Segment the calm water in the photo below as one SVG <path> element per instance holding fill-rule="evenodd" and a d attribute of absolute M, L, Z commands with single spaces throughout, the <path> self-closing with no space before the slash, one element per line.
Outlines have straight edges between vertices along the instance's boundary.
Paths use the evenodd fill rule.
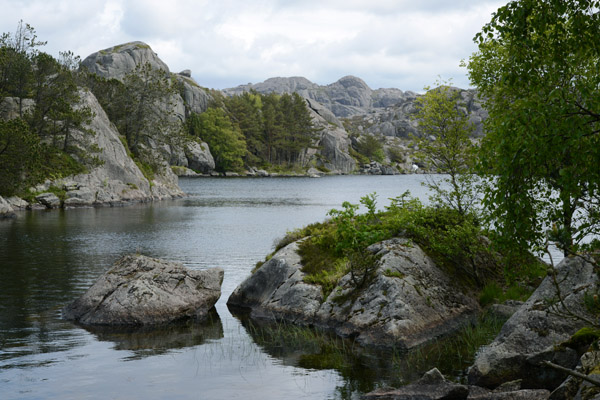
<path fill-rule="evenodd" d="M 366 356 L 343 368 L 337 368 L 336 364 L 316 361 L 310 351 L 292 346 L 274 346 L 228 311 L 226 301 L 232 291 L 250 272 L 254 265 L 273 249 L 273 242 L 288 231 L 325 218 L 327 211 L 347 200 L 356 203 L 365 194 L 377 191 L 381 207 L 406 190 L 423 198 L 426 190 L 420 185 L 421 176 L 340 176 L 317 179 L 303 178 L 238 179 L 182 179 L 179 184 L 189 196 L 180 200 L 117 208 L 81 209 L 62 211 L 23 212 L 15 219 L 0 222 L 0 399 L 7 399 L 231 399 L 318 399 L 357 398 L 360 393 L 391 381 L 382 373 L 368 373 L 380 363 L 378 359 Z M 218 266 L 226 270 L 221 299 L 210 322 L 150 330 L 126 331 L 82 328 L 61 319 L 60 309 L 83 292 L 120 256 L 132 252 L 178 261 L 195 270 Z"/>

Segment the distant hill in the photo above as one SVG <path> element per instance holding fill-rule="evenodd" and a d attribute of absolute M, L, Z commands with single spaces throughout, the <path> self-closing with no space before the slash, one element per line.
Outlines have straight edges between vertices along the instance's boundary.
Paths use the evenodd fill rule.
<path fill-rule="evenodd" d="M 410 98 L 414 98 L 417 94 L 410 91 L 404 92 L 399 89 L 381 89 L 373 90 L 360 78 L 352 76 L 345 76 L 334 83 L 324 86 L 316 84 L 303 77 L 277 77 L 268 79 L 262 83 L 242 85 L 222 91 L 228 95 L 234 95 L 253 90 L 259 93 L 291 93 L 295 92 L 309 99 L 317 101 L 333 112 L 336 117 L 344 118 L 367 113 L 374 109 L 379 109 L 391 106 Z"/>

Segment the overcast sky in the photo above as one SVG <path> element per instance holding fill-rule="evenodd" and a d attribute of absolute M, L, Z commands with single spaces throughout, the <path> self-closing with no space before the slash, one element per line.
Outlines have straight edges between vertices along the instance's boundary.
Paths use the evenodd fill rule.
<path fill-rule="evenodd" d="M 438 75 L 445 79 L 452 79 L 455 86 L 470 87 L 465 69 L 459 67 L 460 59 L 467 59 L 476 48 L 471 39 L 491 17 L 491 13 L 507 2 L 490 0 L 192 0 L 118 0 L 96 1 L 66 0 L 0 0 L 0 25 L 2 32 L 14 32 L 20 19 L 36 28 L 39 39 L 49 41 L 43 50 L 55 56 L 62 50 L 70 50 L 83 58 L 96 51 L 126 42 L 138 40 L 148 43 L 173 72 L 190 69 L 195 80 L 202 86 L 221 89 L 251 82 L 256 83 L 271 77 L 302 76 L 321 85 L 332 83 L 346 75 L 354 75 L 363 79 L 372 89 L 393 87 L 405 90 L 422 91 L 423 87 L 434 83 Z"/>

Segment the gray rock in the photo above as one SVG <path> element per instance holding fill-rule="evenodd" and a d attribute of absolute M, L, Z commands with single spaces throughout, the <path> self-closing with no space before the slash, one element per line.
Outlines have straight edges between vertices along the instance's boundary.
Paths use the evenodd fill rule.
<path fill-rule="evenodd" d="M 266 171 L 261 169 L 257 170 L 256 171 L 256 175 L 260 177 L 268 177 L 269 175 L 270 174 Z"/>
<path fill-rule="evenodd" d="M 162 70 L 169 74 L 169 68 L 146 43 L 136 41 L 111 47 L 94 53 L 90 55 L 83 60 L 81 65 L 91 72 L 108 79 L 123 79 L 126 75 L 135 70 L 138 65 L 149 63 L 153 68 Z"/>
<path fill-rule="evenodd" d="M 111 269 L 101 276 L 87 292 L 63 309 L 63 317 L 85 325 L 142 325 L 167 323 L 185 318 L 196 318 L 200 320 L 205 318 L 220 296 L 224 270 L 217 268 L 200 271 L 186 269 L 182 264 L 136 255 L 127 255 L 118 260 Z"/>
<path fill-rule="evenodd" d="M 44 205 L 47 209 L 59 208 L 61 204 L 61 203 L 60 199 L 53 193 L 47 192 L 46 193 L 42 193 L 36 196 L 35 198 L 40 204 Z"/>
<path fill-rule="evenodd" d="M 312 322 L 323 300 L 320 287 L 303 282 L 304 274 L 301 270 L 300 256 L 297 254 L 298 244 L 296 241 L 282 249 L 235 289 L 227 301 L 229 307 L 250 308 L 252 318 L 275 320 L 283 320 L 308 324 Z"/>
<path fill-rule="evenodd" d="M 531 296 L 506 323 L 499 334 L 491 344 L 482 348 L 478 353 L 474 363 L 469 372 L 469 382 L 478 386 L 494 387 L 504 382 L 515 379 L 523 379 L 523 387 L 555 389 L 565 378 L 565 374 L 539 364 L 546 359 L 567 368 L 574 368 L 579 358 L 575 350 L 555 346 L 566 340 L 579 329 L 585 325 L 583 321 L 567 317 L 563 306 L 550 306 L 548 302 L 558 296 L 553 278 L 548 276 Z M 565 306 L 573 313 L 593 318 L 587 315 L 583 300 L 585 293 L 598 291 L 598 277 L 594 269 L 594 265 L 581 257 L 565 258 L 556 268 L 558 282 Z"/>
<path fill-rule="evenodd" d="M 172 75 L 181 86 L 182 90 L 179 95 L 182 100 L 176 99 L 177 102 L 182 101 L 185 112 L 185 118 L 189 117 L 191 113 L 201 113 L 207 110 L 210 102 L 212 98 L 208 92 L 202 87 L 190 76 L 186 76 L 181 74 Z"/>
<path fill-rule="evenodd" d="M 384 89 L 372 90 L 362 79 L 352 76 L 345 76 L 336 82 L 326 86 L 317 85 L 302 77 L 278 78 L 271 78 L 262 83 L 243 85 L 223 91 L 228 95 L 242 94 L 247 91 L 254 90 L 260 93 L 297 93 L 306 98 L 317 102 L 330 111 L 337 117 L 347 117 L 365 113 L 374 108 L 388 107 L 402 100 L 406 95 L 400 89 Z"/>
<path fill-rule="evenodd" d="M 10 203 L 1 196 L 0 197 L 0 219 L 5 218 L 9 218 L 15 216 L 14 210 Z"/>
<path fill-rule="evenodd" d="M 215 167 L 215 163 L 213 157 L 210 152 L 208 144 L 204 143 L 192 142 L 188 142 L 185 147 L 185 153 L 187 160 L 188 168 L 189 168 L 204 174 L 208 174 L 213 171 Z"/>
<path fill-rule="evenodd" d="M 369 400 L 422 400 L 467 399 L 470 390 L 467 386 L 454 383 L 447 381 L 439 371 L 435 368 L 425 374 L 422 378 L 416 382 L 400 388 L 391 390 L 389 389 L 380 389 L 365 395 L 362 399 Z"/>
<path fill-rule="evenodd" d="M 19 117 L 33 110 L 36 102 L 32 99 L 21 99 L 14 97 L 5 97 L 0 100 L 0 119 L 9 120 Z"/>
<path fill-rule="evenodd" d="M 548 399 L 550 392 L 546 390 L 522 390 L 515 385 L 507 386 L 500 390 L 492 392 L 484 388 L 473 386 L 467 386 L 451 382 L 445 379 L 441 373 L 435 368 L 424 374 L 422 378 L 414 383 L 408 385 L 397 389 L 380 389 L 365 395 L 362 399 L 369 400 L 426 400 L 451 399 L 456 400 L 460 399 L 477 400 L 544 400 Z"/>
<path fill-rule="evenodd" d="M 14 210 L 25 210 L 29 205 L 29 203 L 23 199 L 20 198 L 16 196 L 13 196 L 6 199 L 5 200 L 11 205 Z"/>
<path fill-rule="evenodd" d="M 362 344 L 410 349 L 423 344 L 454 331 L 475 317 L 479 311 L 478 301 L 462 292 L 446 274 L 438 268 L 419 246 L 406 239 L 394 238 L 371 246 L 369 250 L 381 256 L 375 277 L 355 300 L 351 296 L 344 301 L 339 300 L 354 290 L 350 275 L 346 275 L 321 307 L 317 315 L 319 323 L 332 328 L 341 336 L 354 337 Z"/>
<path fill-rule="evenodd" d="M 179 75 L 186 77 L 191 78 L 191 70 L 187 69 L 184 70 L 180 72 L 179 71 Z"/>
<path fill-rule="evenodd" d="M 524 303 L 520 301 L 511 300 L 507 300 L 507 301 L 501 304 L 495 304 L 491 305 L 488 311 L 492 314 L 500 318 L 509 319 Z"/>
<path fill-rule="evenodd" d="M 299 322 L 332 330 L 342 337 L 354 337 L 361 344 L 409 349 L 454 331 L 475 316 L 479 310 L 477 301 L 461 292 L 445 274 L 434 265 L 418 246 L 402 239 L 392 239 L 372 246 L 370 250 L 382 255 L 374 278 L 369 285 L 356 295 L 350 296 L 354 289 L 350 274 L 342 278 L 339 284 L 325 301 L 319 286 L 305 283 L 299 256 L 297 252 L 298 243 L 292 243 L 278 252 L 235 290 L 228 300 L 230 306 L 250 309 L 252 317 Z"/>
<path fill-rule="evenodd" d="M 93 205 L 96 200 L 95 194 L 88 187 L 82 187 L 77 189 L 68 191 L 66 193 L 66 198 L 64 202 L 64 206 L 67 207 L 89 206 Z"/>
<path fill-rule="evenodd" d="M 473 394 L 469 393 L 468 400 L 546 400 L 550 397 L 550 392 L 545 389 L 524 389 L 520 390 L 503 392 L 492 392 L 481 394 L 482 393 Z"/>

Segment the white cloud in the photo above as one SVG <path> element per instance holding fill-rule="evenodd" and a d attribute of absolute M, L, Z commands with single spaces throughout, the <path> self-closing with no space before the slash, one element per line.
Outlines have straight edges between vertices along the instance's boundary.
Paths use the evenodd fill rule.
<path fill-rule="evenodd" d="M 476 49 L 471 39 L 489 19 L 491 15 L 503 2 L 495 0 L 479 1 L 461 0 L 450 2 L 446 0 L 374 0 L 370 2 L 359 0 L 258 0 L 250 2 L 239 0 L 204 1 L 188 0 L 157 1 L 139 0 L 112 0 L 93 2 L 83 2 L 75 0 L 0 0 L 2 32 L 14 31 L 20 18 L 36 28 L 39 38 L 50 42 L 45 50 L 56 55 L 59 50 L 71 50 L 84 57 L 97 50 L 133 40 L 140 40 L 149 44 L 174 72 L 190 68 L 194 77 L 203 86 L 220 88 L 261 81 L 273 76 L 303 76 L 319 84 L 328 84 L 345 75 L 358 75 L 372 87 L 397 87 L 404 90 L 420 90 L 440 76 L 453 79 L 457 86 L 468 87 L 466 71 L 458 67 L 460 60 L 469 56 Z"/>

